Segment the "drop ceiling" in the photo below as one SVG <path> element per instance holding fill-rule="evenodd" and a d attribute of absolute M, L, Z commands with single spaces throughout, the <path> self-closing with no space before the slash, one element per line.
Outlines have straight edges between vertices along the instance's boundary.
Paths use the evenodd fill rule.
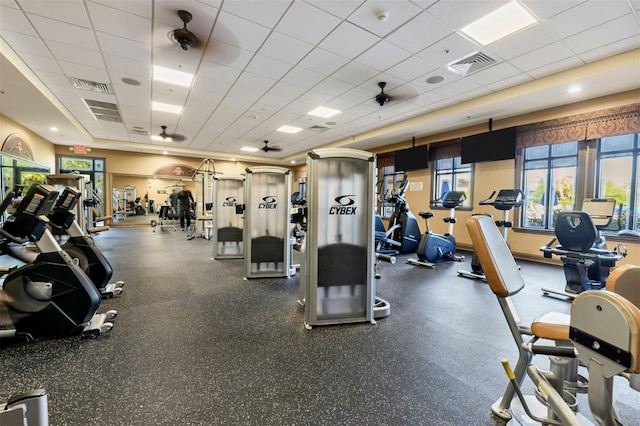
<path fill-rule="evenodd" d="M 485 47 L 464 36 L 460 29 L 509 1 L 497 0 L 397 0 L 393 1 L 355 0 L 0 0 L 0 112 L 54 143 L 130 151 L 153 152 L 169 151 L 178 155 L 277 162 L 300 161 L 311 148 L 338 146 L 371 149 L 515 115 L 640 88 L 640 0 L 518 0 L 539 22 Z M 197 36 L 198 44 L 185 52 L 168 37 L 172 30 L 183 27 L 177 10 L 188 10 L 193 17 L 187 28 Z M 156 65 L 195 74 L 190 88 L 152 81 L 152 68 Z M 342 114 L 326 119 L 306 115 L 319 105 L 340 110 Z M 152 111 L 151 101 L 180 105 L 182 115 Z M 262 147 L 264 140 L 283 149 L 279 152 L 246 154 L 241 147 Z M 446 67 L 458 61 L 473 67 L 480 57 L 483 65 L 463 76 Z M 151 136 L 161 133 L 164 125 L 168 133 L 185 136 L 182 142 L 152 141 Z M 382 80 L 390 102 L 381 107 L 375 100 Z M 284 124 L 304 129 L 294 135 L 275 131 Z M 90 103 L 116 105 L 106 112 Z M 581 86 L 581 92 L 568 93 L 571 86 Z M 97 118 L 96 109 L 107 119 Z"/>

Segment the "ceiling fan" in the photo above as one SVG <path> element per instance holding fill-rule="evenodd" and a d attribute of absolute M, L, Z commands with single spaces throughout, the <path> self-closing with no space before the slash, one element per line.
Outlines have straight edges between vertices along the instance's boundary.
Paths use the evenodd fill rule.
<path fill-rule="evenodd" d="M 194 34 L 187 29 L 187 23 L 192 20 L 192 15 L 190 12 L 183 10 L 179 10 L 177 13 L 179 17 L 183 23 L 183 28 L 176 29 L 170 32 L 169 36 L 171 40 L 178 44 L 185 51 L 197 44 L 197 40 Z"/>
<path fill-rule="evenodd" d="M 159 135 L 164 141 L 171 142 L 181 142 L 187 139 L 184 135 L 176 134 L 170 134 L 166 132 L 167 126 L 161 125 L 162 131 Z"/>
<path fill-rule="evenodd" d="M 270 151 L 280 151 L 283 149 L 277 146 L 269 146 L 267 140 L 265 140 L 264 143 L 265 144 L 263 148 L 262 146 L 262 150 L 266 153 L 267 153 Z"/>
<path fill-rule="evenodd" d="M 388 102 L 391 100 L 390 96 L 384 93 L 384 89 L 388 83 L 384 82 L 379 82 L 378 85 L 382 91 L 375 97 L 375 101 L 382 107 Z"/>

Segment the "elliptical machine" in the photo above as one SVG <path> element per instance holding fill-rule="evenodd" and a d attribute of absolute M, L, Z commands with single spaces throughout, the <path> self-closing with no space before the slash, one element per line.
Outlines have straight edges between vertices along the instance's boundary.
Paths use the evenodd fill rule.
<path fill-rule="evenodd" d="M 514 225 L 509 219 L 509 212 L 516 207 L 522 206 L 524 199 L 524 195 L 521 189 L 500 189 L 495 199 L 493 198 L 497 191 L 495 191 L 486 199 L 479 202 L 478 205 L 490 205 L 498 210 L 503 211 L 503 220 L 495 220 L 495 224 L 502 229 L 502 234 L 505 241 L 507 240 L 508 229 Z M 466 278 L 486 280 L 485 276 L 475 251 L 471 261 L 471 271 L 461 270 L 456 271 L 458 275 Z"/>
<path fill-rule="evenodd" d="M 433 212 L 420 212 L 419 216 L 425 220 L 426 226 L 426 231 L 422 236 L 417 251 L 418 259 L 408 259 L 406 263 L 434 268 L 436 263 L 444 261 L 460 261 L 464 260 L 464 256 L 456 255 L 456 243 L 453 234 L 453 227 L 456 222 L 455 213 L 455 209 L 461 205 L 466 199 L 464 191 L 449 191 L 439 199 L 432 201 L 432 206 L 440 206 L 449 209 L 449 216 L 444 218 L 443 221 L 448 224 L 448 232 L 443 235 L 432 233 L 429 224 L 429 219 L 434 216 Z"/>
<path fill-rule="evenodd" d="M 81 193 L 71 188 L 67 187 L 58 198 L 52 212 L 48 214 L 49 223 L 52 227 L 66 230 L 69 239 L 60 247 L 75 260 L 92 281 L 99 292 L 102 298 L 111 298 L 122 293 L 124 281 L 110 282 L 113 274 L 113 269 L 103 254 L 95 245 L 93 239 L 85 234 L 77 222 L 73 210 L 77 204 Z"/>
<path fill-rule="evenodd" d="M 116 317 L 117 311 L 111 311 L 101 314 L 96 313 L 100 300 L 100 295 L 93 284 L 84 272 L 64 250 L 60 247 L 47 227 L 47 215 L 59 194 L 52 185 L 32 185 L 15 212 L 6 219 L 0 231 L 3 252 L 19 259 L 25 258 L 24 242 L 30 241 L 35 243 L 40 252 L 34 262 L 12 270 L 7 274 L 3 284 L 3 290 L 11 300 L 7 305 L 7 310 L 16 329 L 0 331 L 0 338 L 19 338 L 27 341 L 71 335 L 79 335 L 93 337 L 111 330 L 114 325 L 108 321 Z M 12 191 L 6 197 L 12 196 Z"/>
<path fill-rule="evenodd" d="M 402 179 L 395 183 L 391 192 L 390 197 L 384 200 L 394 205 L 393 213 L 389 221 L 388 229 L 385 233 L 382 223 L 382 218 L 378 219 L 379 215 L 376 218 L 376 239 L 382 243 L 377 251 L 386 254 L 409 253 L 415 252 L 418 248 L 421 233 L 416 218 L 410 210 L 407 202 L 404 197 L 409 183 L 407 174 L 402 172 Z"/>

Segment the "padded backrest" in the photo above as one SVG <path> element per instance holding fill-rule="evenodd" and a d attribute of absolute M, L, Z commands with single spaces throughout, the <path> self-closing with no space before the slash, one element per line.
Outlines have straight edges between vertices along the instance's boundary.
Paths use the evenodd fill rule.
<path fill-rule="evenodd" d="M 640 266 L 626 264 L 616 268 L 609 276 L 606 283 L 606 290 L 622 295 L 624 297 L 640 308 Z"/>
<path fill-rule="evenodd" d="M 598 236 L 598 232 L 591 218 L 587 212 L 579 211 L 562 211 L 558 213 L 555 225 L 555 234 L 557 239 L 563 250 L 572 251 L 583 253 L 589 251 Z"/>
<path fill-rule="evenodd" d="M 467 227 L 472 240 L 475 252 L 479 260 L 488 283 L 491 289 L 496 296 L 504 298 L 517 293 L 524 287 L 524 281 L 509 248 L 493 220 L 490 216 L 480 215 L 470 217 L 467 223 Z"/>
<path fill-rule="evenodd" d="M 574 342 L 582 361 L 589 365 L 588 359 L 592 359 L 603 365 L 605 360 L 613 365 L 621 365 L 628 368 L 631 373 L 640 373 L 640 309 L 621 295 L 604 290 L 591 290 L 579 294 L 572 304 L 571 311 L 570 337 Z"/>

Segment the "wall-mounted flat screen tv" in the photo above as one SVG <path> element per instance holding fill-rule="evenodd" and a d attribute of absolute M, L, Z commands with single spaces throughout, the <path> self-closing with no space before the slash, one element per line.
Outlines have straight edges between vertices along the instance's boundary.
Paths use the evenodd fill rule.
<path fill-rule="evenodd" d="M 394 152 L 394 161 L 395 171 L 408 171 L 419 170 L 428 168 L 428 149 L 427 144 L 406 149 L 400 150 Z"/>
<path fill-rule="evenodd" d="M 516 155 L 516 126 L 508 128 L 461 138 L 461 161 L 463 164 L 472 163 L 515 159 Z"/>

